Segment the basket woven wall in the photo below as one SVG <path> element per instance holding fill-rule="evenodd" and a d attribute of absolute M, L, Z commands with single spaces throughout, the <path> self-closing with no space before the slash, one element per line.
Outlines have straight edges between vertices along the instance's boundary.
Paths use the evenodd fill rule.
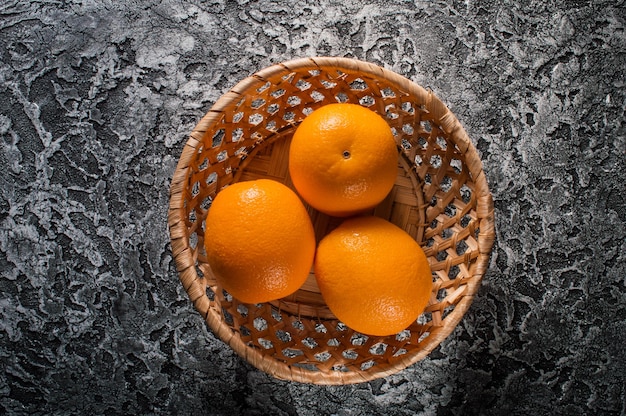
<path fill-rule="evenodd" d="M 434 94 L 397 74 L 372 64 L 347 58 L 318 57 L 294 60 L 266 68 L 243 80 L 219 99 L 193 130 L 184 148 L 172 180 L 169 221 L 172 249 L 181 281 L 191 300 L 216 335 L 252 365 L 280 379 L 319 384 L 346 384 L 376 379 L 399 371 L 425 357 L 451 333 L 469 307 L 486 270 L 494 238 L 493 204 L 479 156 L 459 121 Z M 422 316 L 405 331 L 391 337 L 370 337 L 354 332 L 336 319 L 324 303 L 312 273 L 303 287 L 293 295 L 275 302 L 253 305 L 240 303 L 217 285 L 207 264 L 203 246 L 205 219 L 212 200 L 220 189 L 234 182 L 260 178 L 272 178 L 293 187 L 289 178 L 287 161 L 290 138 L 300 121 L 318 107 L 333 102 L 359 103 L 382 115 L 392 127 L 399 150 L 397 180 L 392 192 L 373 212 L 403 228 L 422 245 L 431 265 L 434 284 L 430 302 Z M 320 213 L 308 207 L 318 239 L 338 224 L 338 220 Z"/>

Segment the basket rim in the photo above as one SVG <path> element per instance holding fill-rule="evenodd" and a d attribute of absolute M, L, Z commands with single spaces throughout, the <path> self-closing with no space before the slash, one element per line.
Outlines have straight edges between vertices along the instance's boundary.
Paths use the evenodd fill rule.
<path fill-rule="evenodd" d="M 286 61 L 266 67 L 243 79 L 218 99 L 211 108 L 201 119 L 190 134 L 183 148 L 170 184 L 170 197 L 168 215 L 168 225 L 172 250 L 180 280 L 194 306 L 201 314 L 216 336 L 227 344 L 241 357 L 258 369 L 279 379 L 317 384 L 349 384 L 369 381 L 396 373 L 424 358 L 452 333 L 469 308 L 487 269 L 490 255 L 495 238 L 495 225 L 493 201 L 478 153 L 465 130 L 456 117 L 435 94 L 401 75 L 375 64 L 351 58 L 322 56 L 299 58 Z M 196 261 L 188 241 L 184 215 L 184 190 L 190 171 L 190 164 L 197 152 L 207 128 L 220 118 L 221 113 L 237 103 L 253 88 L 294 71 L 329 70 L 329 68 L 349 73 L 362 73 L 372 77 L 384 79 L 417 98 L 416 103 L 425 107 L 431 116 L 452 139 L 468 161 L 468 168 L 474 182 L 476 195 L 476 213 L 480 230 L 477 237 L 479 250 L 475 272 L 467 281 L 467 288 L 454 308 L 445 319 L 445 325 L 438 328 L 422 341 L 423 346 L 415 353 L 404 356 L 392 365 L 379 368 L 372 368 L 366 372 L 358 371 L 313 372 L 278 361 L 245 344 L 210 306 L 199 280 L 195 265 Z"/>

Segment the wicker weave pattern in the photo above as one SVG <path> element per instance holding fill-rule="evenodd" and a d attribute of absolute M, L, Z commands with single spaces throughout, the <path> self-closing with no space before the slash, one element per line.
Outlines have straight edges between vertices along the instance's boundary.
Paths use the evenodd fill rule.
<path fill-rule="evenodd" d="M 203 316 L 214 333 L 254 366 L 278 378 L 321 384 L 343 384 L 365 381 L 395 373 L 423 358 L 450 334 L 468 308 L 485 272 L 494 237 L 493 205 L 480 160 L 469 138 L 456 118 L 434 94 L 398 75 L 374 65 L 350 59 L 321 57 L 296 60 L 269 67 L 243 80 L 221 98 L 196 126 L 184 148 L 172 181 L 169 220 L 172 248 L 181 281 L 195 307 Z M 397 181 L 390 195 L 373 212 L 403 228 L 424 247 L 433 271 L 434 287 L 427 310 L 411 327 L 394 337 L 369 337 L 356 333 L 336 320 L 321 298 L 313 274 L 296 294 L 276 302 L 256 305 L 242 304 L 218 287 L 207 264 L 203 248 L 203 223 L 213 198 L 220 189 L 234 182 L 265 177 L 276 179 L 292 187 L 287 167 L 290 137 L 298 123 L 315 108 L 332 102 L 359 103 L 383 115 L 391 125 L 400 150 Z M 309 208 L 318 239 L 338 224 L 338 220 Z"/>

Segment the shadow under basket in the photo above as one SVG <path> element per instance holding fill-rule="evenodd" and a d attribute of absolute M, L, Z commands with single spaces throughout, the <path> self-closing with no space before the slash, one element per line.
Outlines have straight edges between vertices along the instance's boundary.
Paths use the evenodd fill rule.
<path fill-rule="evenodd" d="M 494 238 L 493 202 L 478 153 L 458 120 L 434 94 L 397 74 L 373 64 L 346 58 L 316 57 L 293 60 L 268 67 L 244 79 L 220 98 L 196 126 L 184 147 L 171 183 L 171 195 L 168 219 L 172 250 L 181 282 L 194 305 L 214 333 L 251 365 L 279 379 L 318 384 L 348 384 L 377 379 L 400 371 L 425 357 L 451 333 L 468 309 L 486 271 Z M 259 304 L 244 304 L 226 293 L 216 282 L 207 263 L 204 247 L 204 222 L 213 199 L 222 188 L 238 181 L 271 178 L 293 188 L 288 172 L 288 153 L 291 136 L 300 122 L 317 107 L 336 102 L 358 103 L 382 115 L 391 127 L 398 147 L 398 175 L 393 191 L 371 213 L 389 220 L 405 230 L 423 247 L 432 269 L 433 289 L 427 309 L 409 328 L 393 336 L 373 337 L 355 332 L 336 319 L 324 303 L 312 272 L 303 287 L 292 295 L 274 302 Z M 340 222 L 307 206 L 319 240 Z"/>

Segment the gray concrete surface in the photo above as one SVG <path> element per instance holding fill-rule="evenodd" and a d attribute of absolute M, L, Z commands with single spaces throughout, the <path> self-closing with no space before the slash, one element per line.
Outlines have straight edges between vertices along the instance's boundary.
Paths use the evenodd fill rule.
<path fill-rule="evenodd" d="M 456 1 L 199 1 L 178 0 L 8 1 L 0 5 L 0 411 L 7 415 L 166 414 L 195 415 L 624 415 L 626 411 L 626 113 L 626 7 L 623 1 Z M 215 100 L 243 77 L 273 63 L 311 55 L 347 56 L 375 62 L 431 89 L 458 115 L 480 152 L 495 201 L 497 236 L 490 267 L 476 301 L 455 332 L 431 356 L 398 374 L 369 383 L 336 387 L 322 387 L 278 381 L 248 366 L 211 334 L 182 289 L 173 263 L 166 224 L 170 178 L 188 133 Z"/>

